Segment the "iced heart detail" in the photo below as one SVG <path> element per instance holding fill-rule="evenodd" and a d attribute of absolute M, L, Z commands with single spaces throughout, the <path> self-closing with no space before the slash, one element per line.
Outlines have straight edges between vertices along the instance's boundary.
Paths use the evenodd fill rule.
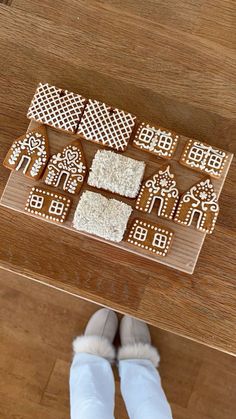
<path fill-rule="evenodd" d="M 30 151 L 31 150 L 33 150 L 41 146 L 41 140 L 37 139 L 33 136 L 29 137 L 28 143 Z"/>
<path fill-rule="evenodd" d="M 66 158 L 69 164 L 73 162 L 75 163 L 77 159 L 78 160 L 79 159 L 79 155 L 77 151 L 67 150 L 66 151 Z"/>

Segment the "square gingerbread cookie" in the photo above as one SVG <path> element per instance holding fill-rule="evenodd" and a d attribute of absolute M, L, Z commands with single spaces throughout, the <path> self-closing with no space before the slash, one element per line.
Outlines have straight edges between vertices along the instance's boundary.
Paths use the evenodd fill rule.
<path fill-rule="evenodd" d="M 33 187 L 31 190 L 25 206 L 25 211 L 51 221 L 63 223 L 67 217 L 71 204 L 71 199 L 62 194 L 57 192 L 53 192 L 48 189 L 41 187 Z"/>
<path fill-rule="evenodd" d="M 58 88 L 47 83 L 46 84 L 40 83 L 38 86 L 28 111 L 27 116 L 29 119 L 33 119 L 44 124 L 51 126 L 57 129 L 63 130 L 69 133 L 74 133 L 76 130 L 84 108 L 86 100 L 81 95 Z"/>
<path fill-rule="evenodd" d="M 134 198 L 136 197 L 139 191 L 145 168 L 145 163 L 116 153 L 111 151 L 102 150 L 98 150 L 93 160 L 88 179 L 88 185 L 101 189 L 107 190 L 127 197 Z"/>
<path fill-rule="evenodd" d="M 197 171 L 205 173 L 215 178 L 219 178 L 221 175 L 225 165 L 228 155 L 225 151 L 212 146 L 202 142 L 197 141 L 193 139 L 189 139 L 189 140 L 186 144 L 180 159 L 181 164 L 190 168 Z"/>
<path fill-rule="evenodd" d="M 158 255 L 165 257 L 167 254 L 171 245 L 174 233 L 169 229 L 158 224 L 155 224 L 148 221 L 141 219 L 137 218 L 133 220 L 133 221 L 130 227 L 126 241 L 132 245 L 136 247 Z"/>
<path fill-rule="evenodd" d="M 158 125 L 154 126 L 147 124 L 143 122 L 139 125 L 134 138 L 133 142 L 133 146 L 144 151 L 154 154 L 159 157 L 166 158 L 172 158 L 175 152 L 178 142 L 179 136 L 174 132 L 164 128 Z"/>
<path fill-rule="evenodd" d="M 131 114 L 119 109 L 108 106 L 104 103 L 90 99 L 86 105 L 85 109 L 77 130 L 77 134 L 81 135 L 86 139 L 114 149 L 118 151 L 124 151 L 126 148 L 135 124 L 136 117 Z"/>
<path fill-rule="evenodd" d="M 129 217 L 130 217 L 132 211 L 132 207 L 124 203 L 114 199 L 108 199 L 100 194 L 89 191 L 85 191 L 82 195 L 75 212 L 73 223 L 73 227 L 77 230 L 82 231 L 99 236 L 107 240 L 118 242 L 122 241 Z"/>

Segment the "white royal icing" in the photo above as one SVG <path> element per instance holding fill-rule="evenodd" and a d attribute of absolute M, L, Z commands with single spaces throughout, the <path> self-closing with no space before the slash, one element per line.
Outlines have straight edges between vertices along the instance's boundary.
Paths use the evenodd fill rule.
<path fill-rule="evenodd" d="M 72 194 L 75 194 L 78 185 L 83 183 L 86 170 L 86 167 L 83 160 L 81 151 L 74 144 L 69 144 L 64 148 L 62 152 L 52 156 L 48 164 L 46 175 L 44 180 L 46 184 L 57 187 L 63 179 L 63 190 L 67 191 Z"/>
<path fill-rule="evenodd" d="M 187 144 L 182 157 L 182 161 L 188 166 L 195 169 L 205 172 L 210 175 L 218 177 L 220 176 L 223 170 L 226 161 L 228 157 L 225 152 L 209 145 L 191 139 Z"/>
<path fill-rule="evenodd" d="M 34 162 L 31 168 L 30 173 L 31 177 L 36 177 L 45 165 L 47 161 L 47 155 L 46 140 L 44 136 L 39 132 L 28 132 L 23 139 L 16 140 L 13 144 L 11 148 L 12 152 L 8 160 L 8 163 L 13 166 L 15 170 L 19 170 L 24 162 L 26 162 L 23 172 L 26 173 L 31 162 L 33 156 L 37 157 Z"/>
<path fill-rule="evenodd" d="M 176 146 L 179 136 L 167 130 L 159 128 L 153 127 L 144 123 L 142 123 L 139 127 L 135 136 L 134 140 L 134 144 L 139 148 L 158 155 L 159 156 L 169 158 L 172 156 Z"/>
<path fill-rule="evenodd" d="M 71 204 L 71 200 L 64 196 L 57 193 L 52 192 L 42 188 L 33 187 L 30 193 L 26 203 L 25 210 L 30 213 L 45 218 L 46 220 L 55 221 L 63 223 L 68 213 Z"/>
<path fill-rule="evenodd" d="M 196 213 L 198 215 L 197 226 L 198 229 L 208 233 L 210 233 L 213 231 L 218 214 L 219 208 L 217 197 L 210 179 L 206 179 L 201 181 L 197 184 L 191 187 L 182 197 L 179 202 L 175 216 L 175 221 L 190 226 Z M 209 213 L 211 216 L 209 221 Z"/>
<path fill-rule="evenodd" d="M 136 209 L 146 212 L 150 213 L 152 210 L 156 199 L 160 200 L 160 205 L 158 209 L 158 215 L 163 216 L 167 218 L 172 218 L 174 213 L 175 208 L 178 202 L 179 192 L 176 186 L 176 182 L 173 175 L 170 171 L 170 166 L 168 165 L 163 171 L 162 169 L 151 178 L 144 182 L 142 186 L 136 202 Z"/>
<path fill-rule="evenodd" d="M 135 219 L 130 229 L 127 241 L 133 245 L 140 248 L 144 249 L 161 256 L 165 256 L 168 252 L 173 236 L 173 232 L 157 225 L 152 223 L 149 223 L 139 219 Z"/>
<path fill-rule="evenodd" d="M 119 151 L 124 151 L 127 146 L 130 137 L 134 126 L 136 117 L 131 114 L 115 108 L 112 108 L 103 103 L 90 99 L 85 108 L 82 118 L 78 127 L 77 133 L 83 135 L 85 139 L 100 143 L 105 146 L 115 149 Z"/>
<path fill-rule="evenodd" d="M 47 83 L 45 84 L 40 83 L 36 91 L 28 111 L 27 117 L 62 130 L 70 132 L 75 132 L 85 104 L 85 98 L 78 94 L 52 86 Z"/>

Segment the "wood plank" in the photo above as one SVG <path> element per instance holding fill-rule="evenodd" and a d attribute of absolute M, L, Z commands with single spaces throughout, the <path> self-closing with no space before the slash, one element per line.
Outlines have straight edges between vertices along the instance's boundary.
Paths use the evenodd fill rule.
<path fill-rule="evenodd" d="M 60 407 L 61 411 L 63 411 L 69 418 L 69 379 L 70 363 L 57 358 L 54 367 L 50 376 L 47 384 L 42 395 L 41 404 L 45 406 L 57 408 Z"/>
<path fill-rule="evenodd" d="M 194 405 L 196 413 L 208 417 L 213 417 L 216 419 L 220 419 L 223 417 L 234 418 L 236 409 L 236 402 L 234 394 L 234 389 L 232 386 L 232 380 L 235 376 L 229 371 L 225 372 L 221 365 L 217 366 L 209 365 L 206 371 L 206 364 L 204 362 L 198 376 L 196 384 L 189 403 L 190 411 Z M 217 406 L 214 402 L 218 400 Z"/>
<path fill-rule="evenodd" d="M 197 2 L 193 0 L 178 0 L 178 3 L 174 0 L 166 2 L 162 0 L 147 0 L 145 3 L 141 0 L 129 0 L 128 2 L 123 0 L 109 0 L 105 2 L 98 0 L 91 0 L 88 2 L 81 0 L 69 0 L 67 1 L 57 0 L 52 4 L 50 0 L 44 1 L 43 9 L 36 0 L 14 0 L 13 7 L 41 17 L 56 21 L 60 24 L 64 24 L 71 25 L 75 24 L 77 19 L 80 19 L 80 9 L 87 10 L 89 11 L 95 9 L 104 11 L 109 10 L 117 14 L 121 13 L 129 16 L 133 19 L 141 19 L 147 21 L 148 26 L 159 25 L 170 27 L 174 27 L 177 31 L 181 31 L 199 36 L 229 48 L 235 48 L 235 39 L 233 30 L 236 17 L 235 5 L 233 0 L 226 0 L 223 4 L 221 0 L 202 0 Z M 71 13 L 66 13 L 69 7 Z M 58 14 L 54 13 L 57 8 Z"/>
<path fill-rule="evenodd" d="M 0 0 L 0 3 L 8 6 L 11 6 L 13 0 Z"/>
<path fill-rule="evenodd" d="M 67 419 L 69 415 L 69 405 L 68 380 L 71 357 L 71 342 L 74 337 L 82 332 L 90 315 L 99 307 L 74 297 L 32 282 L 25 278 L 0 269 L 0 323 L 1 331 L 0 350 L 2 356 L 0 362 L 2 384 L 0 390 L 0 413 L 1 419 L 11 419 L 18 417 L 25 419 L 33 419 L 52 418 Z M 236 383 L 236 367 L 235 358 L 158 329 L 151 326 L 151 333 L 154 345 L 158 347 L 161 355 L 160 372 L 164 389 L 171 404 L 174 419 L 234 419 L 235 413 L 235 401 L 233 396 Z M 114 367 L 116 390 L 116 417 L 120 419 L 128 419 L 120 392 L 120 384 L 117 371 Z"/>
<path fill-rule="evenodd" d="M 162 95 L 188 103 L 213 112 L 217 112 L 226 117 L 233 117 L 232 104 L 235 103 L 235 98 L 232 94 L 235 74 L 235 58 L 232 51 L 218 47 L 214 44 L 201 42 L 199 38 L 176 31 L 174 28 L 142 26 L 129 18 L 111 11 L 106 12 L 96 9 L 89 12 L 90 20 L 81 15 L 77 28 L 59 27 L 53 22 L 34 16 L 34 36 L 32 42 L 31 33 L 32 16 L 17 9 L 1 7 L 2 22 L 1 27 L 2 39 L 19 46 L 27 42 L 27 48 L 39 51 L 47 50 L 47 54 L 53 55 L 57 51 L 56 55 L 62 59 L 66 57 L 68 66 L 75 62 L 73 57 L 77 56 L 77 64 L 99 72 L 131 83 L 135 80 L 136 85 L 144 88 L 148 88 Z M 45 47 L 43 40 L 46 31 L 52 42 Z M 224 97 L 224 108 L 218 100 L 219 96 Z M 21 31 L 21 38 L 14 37 L 14 32 Z M 207 73 L 202 71 L 207 60 Z M 112 52 L 107 60 L 107 51 Z M 196 90 L 191 89 L 193 83 Z M 93 59 L 96 55 L 96 65 Z M 14 22 L 11 20 L 14 13 Z M 78 44 L 80 53 L 78 57 Z M 112 39 L 109 33 L 113 34 Z"/>

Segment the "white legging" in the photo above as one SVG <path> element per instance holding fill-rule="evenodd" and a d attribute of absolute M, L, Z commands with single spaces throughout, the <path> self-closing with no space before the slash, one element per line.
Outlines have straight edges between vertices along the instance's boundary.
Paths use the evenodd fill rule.
<path fill-rule="evenodd" d="M 71 419 L 114 419 L 114 402 L 115 388 L 113 372 L 110 363 L 105 359 L 101 357 L 84 353 L 77 353 L 74 357 L 70 372 L 70 391 Z M 121 390 L 130 419 L 172 419 L 171 410 L 161 385 L 159 373 L 149 360 L 139 359 L 119 360 L 119 372 L 121 380 Z"/>

